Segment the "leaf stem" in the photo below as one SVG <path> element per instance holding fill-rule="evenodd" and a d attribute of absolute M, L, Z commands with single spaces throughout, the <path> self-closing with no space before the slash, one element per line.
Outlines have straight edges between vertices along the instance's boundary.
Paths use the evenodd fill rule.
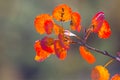
<path fill-rule="evenodd" d="M 103 66 L 106 67 L 115 60 L 113 59 L 110 60 Z"/>

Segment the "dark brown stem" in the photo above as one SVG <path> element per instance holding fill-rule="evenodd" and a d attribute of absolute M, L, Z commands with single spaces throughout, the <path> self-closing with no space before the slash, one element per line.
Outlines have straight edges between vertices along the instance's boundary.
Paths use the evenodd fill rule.
<path fill-rule="evenodd" d="M 117 57 L 113 56 L 106 51 L 103 51 L 90 46 L 86 44 L 85 43 L 85 47 L 87 47 L 89 49 L 97 52 L 110 57 L 114 59 L 117 59 L 115 58 Z"/>
<path fill-rule="evenodd" d="M 91 33 L 93 32 L 93 25 L 90 25 L 88 29 L 87 30 L 86 32 L 85 30 L 85 35 L 84 37 L 85 43 Z"/>

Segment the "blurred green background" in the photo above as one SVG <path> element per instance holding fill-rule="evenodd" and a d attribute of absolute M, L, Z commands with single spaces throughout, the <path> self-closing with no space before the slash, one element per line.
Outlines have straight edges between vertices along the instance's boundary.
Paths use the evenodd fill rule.
<path fill-rule="evenodd" d="M 112 30 L 112 34 L 110 38 L 105 40 L 101 39 L 100 39 L 95 35 L 90 36 L 89 41 L 88 39 L 89 44 L 93 46 L 102 50 L 106 50 L 112 54 L 112 55 L 116 55 L 116 52 L 120 51 L 120 4 L 120 0 L 0 0 L 0 80 L 90 80 L 90 74 L 93 67 L 97 65 L 104 65 L 110 58 L 100 54 L 93 52 L 97 60 L 94 65 L 89 64 L 84 60 L 82 58 L 79 54 L 79 53 L 78 49 L 79 45 L 71 45 L 71 49 L 68 51 L 68 55 L 67 57 L 64 61 L 60 61 L 56 56 L 51 56 L 46 60 L 44 62 L 40 63 L 34 61 L 35 52 L 33 47 L 34 43 L 35 40 L 40 39 L 43 37 L 35 31 L 34 25 L 33 22 L 35 17 L 39 14 L 43 13 L 47 13 L 51 14 L 54 7 L 59 4 L 64 3 L 70 6 L 73 10 L 73 11 L 77 11 L 81 14 L 82 20 L 82 24 L 84 27 L 88 27 L 94 14 L 98 12 L 99 11 L 103 11 L 105 14 L 106 19 L 107 19 L 110 24 Z M 112 75 L 116 73 L 120 72 L 120 63 L 115 61 L 107 67 Z"/>

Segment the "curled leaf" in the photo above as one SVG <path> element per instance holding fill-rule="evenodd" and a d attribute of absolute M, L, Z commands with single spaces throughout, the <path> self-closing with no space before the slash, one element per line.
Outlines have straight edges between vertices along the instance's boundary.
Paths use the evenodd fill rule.
<path fill-rule="evenodd" d="M 92 24 L 94 28 L 93 27 L 93 32 L 98 32 L 100 29 L 102 25 L 105 18 L 104 13 L 105 12 L 99 12 L 96 14 L 95 15 L 92 19 Z"/>

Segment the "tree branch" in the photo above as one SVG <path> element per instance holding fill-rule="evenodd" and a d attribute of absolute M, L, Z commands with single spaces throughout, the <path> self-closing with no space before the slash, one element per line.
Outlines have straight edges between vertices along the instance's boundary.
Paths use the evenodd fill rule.
<path fill-rule="evenodd" d="M 87 48 L 93 51 L 97 52 L 101 54 L 109 57 L 113 59 L 118 61 L 119 63 L 120 61 L 120 57 L 114 56 L 109 53 L 106 51 L 105 50 L 103 51 L 90 46 L 83 42 L 77 42 L 78 44 L 83 45 Z"/>

